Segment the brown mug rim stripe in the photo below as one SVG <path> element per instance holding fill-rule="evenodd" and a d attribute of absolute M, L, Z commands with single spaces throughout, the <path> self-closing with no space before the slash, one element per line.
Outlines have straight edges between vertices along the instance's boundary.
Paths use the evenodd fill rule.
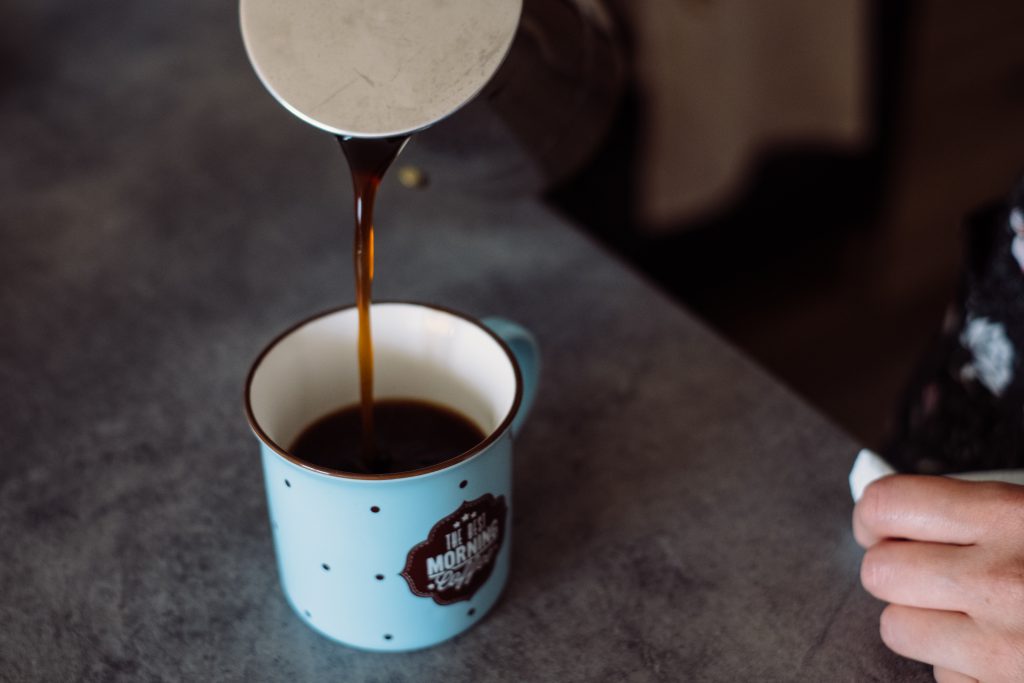
<path fill-rule="evenodd" d="M 292 325 L 274 337 L 262 350 L 251 364 L 244 386 L 243 401 L 247 420 L 251 429 L 259 440 L 280 456 L 303 469 L 332 477 L 368 481 L 377 481 L 407 479 L 421 476 L 450 468 L 465 461 L 482 452 L 499 439 L 510 427 L 521 405 L 523 389 L 523 377 L 518 361 L 508 344 L 498 335 L 479 320 L 455 310 L 440 305 L 416 301 L 386 300 L 372 303 L 371 307 L 393 305 L 409 305 L 438 311 L 466 321 L 483 331 L 496 341 L 511 362 L 515 378 L 515 396 L 511 407 L 502 422 L 479 443 L 461 454 L 427 467 L 395 473 L 375 474 L 362 474 L 318 466 L 296 457 L 270 437 L 259 424 L 254 415 L 250 399 L 252 382 L 256 371 L 270 351 L 287 337 L 301 328 L 316 321 L 344 311 L 356 309 L 355 304 L 334 307 L 309 316 Z"/>

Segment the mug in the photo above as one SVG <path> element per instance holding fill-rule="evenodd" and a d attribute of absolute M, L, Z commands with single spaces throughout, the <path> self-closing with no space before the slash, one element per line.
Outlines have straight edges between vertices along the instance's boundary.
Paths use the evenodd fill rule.
<path fill-rule="evenodd" d="M 512 444 L 530 410 L 539 377 L 539 356 L 535 338 L 523 327 L 498 317 L 479 322 L 455 312 L 431 305 L 390 302 L 373 304 L 371 311 L 375 365 L 375 399 L 420 399 L 454 409 L 474 422 L 487 437 L 472 449 L 430 467 L 389 474 L 351 473 L 317 466 L 292 456 L 287 449 L 304 428 L 333 410 L 359 402 L 357 347 L 358 324 L 356 307 L 337 309 L 306 319 L 275 338 L 256 359 L 245 383 L 245 406 L 249 424 L 259 440 L 273 540 L 283 593 L 301 619 L 325 636 L 354 647 L 379 651 L 402 651 L 429 647 L 467 630 L 494 606 L 507 580 L 510 553 Z"/>

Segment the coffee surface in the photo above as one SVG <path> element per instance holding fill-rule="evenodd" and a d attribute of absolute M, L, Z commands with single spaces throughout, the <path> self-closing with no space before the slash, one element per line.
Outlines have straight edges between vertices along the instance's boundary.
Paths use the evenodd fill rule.
<path fill-rule="evenodd" d="M 304 429 L 288 450 L 292 455 L 316 466 L 360 474 L 376 474 L 406 472 L 432 466 L 461 454 L 482 442 L 486 435 L 472 421 L 452 409 L 424 401 L 398 399 L 377 401 L 373 405 L 376 450 L 368 464 L 363 452 L 363 423 L 360 405 L 347 406 L 322 417 Z"/>

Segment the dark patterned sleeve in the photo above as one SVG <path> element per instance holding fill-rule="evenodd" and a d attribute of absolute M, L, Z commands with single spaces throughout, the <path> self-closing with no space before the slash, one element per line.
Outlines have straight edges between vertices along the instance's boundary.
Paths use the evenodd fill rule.
<path fill-rule="evenodd" d="M 940 332 L 910 380 L 899 409 L 892 438 L 883 453 L 899 471 L 933 474 L 1024 467 L 1024 375 L 1021 354 L 1024 350 L 1024 178 L 1007 200 L 984 207 L 971 214 L 965 222 L 966 256 L 958 292 L 948 310 Z"/>

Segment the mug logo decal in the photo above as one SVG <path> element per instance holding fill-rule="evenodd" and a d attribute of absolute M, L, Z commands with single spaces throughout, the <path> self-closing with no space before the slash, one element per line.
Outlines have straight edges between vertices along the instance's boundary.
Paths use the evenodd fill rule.
<path fill-rule="evenodd" d="M 432 598 L 438 605 L 446 605 L 471 598 L 490 576 L 505 536 L 507 506 L 504 496 L 495 497 L 490 493 L 474 500 L 463 502 L 458 509 L 435 524 L 425 540 L 409 550 L 402 574 L 414 595 Z"/>

